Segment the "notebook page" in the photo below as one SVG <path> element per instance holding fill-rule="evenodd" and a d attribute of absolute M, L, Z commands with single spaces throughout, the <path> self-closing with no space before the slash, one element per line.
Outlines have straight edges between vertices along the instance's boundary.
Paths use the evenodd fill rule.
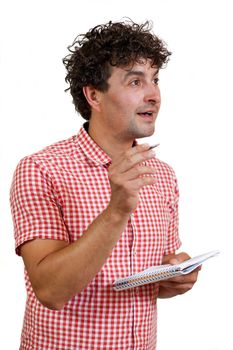
<path fill-rule="evenodd" d="M 205 261 L 210 258 L 215 256 L 219 254 L 219 251 L 217 250 L 215 250 L 195 257 L 187 260 L 182 263 L 181 263 L 178 265 L 180 270 L 183 270 L 193 265 L 197 266 L 195 268 L 202 264 Z"/>

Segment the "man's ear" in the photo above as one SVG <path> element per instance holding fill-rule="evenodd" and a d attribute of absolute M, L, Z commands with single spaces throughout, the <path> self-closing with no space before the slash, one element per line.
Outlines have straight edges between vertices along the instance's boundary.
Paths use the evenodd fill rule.
<path fill-rule="evenodd" d="M 93 110 L 100 111 L 99 106 L 99 96 L 98 92 L 94 87 L 90 86 L 87 86 L 83 87 L 83 92 L 85 96 L 87 101 Z"/>

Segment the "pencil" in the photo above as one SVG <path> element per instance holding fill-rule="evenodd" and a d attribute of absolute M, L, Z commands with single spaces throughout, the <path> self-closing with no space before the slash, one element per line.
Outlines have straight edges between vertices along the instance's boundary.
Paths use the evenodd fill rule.
<path fill-rule="evenodd" d="M 149 149 L 149 150 L 154 148 L 160 145 L 160 143 L 156 143 L 158 144 L 151 145 Z"/>

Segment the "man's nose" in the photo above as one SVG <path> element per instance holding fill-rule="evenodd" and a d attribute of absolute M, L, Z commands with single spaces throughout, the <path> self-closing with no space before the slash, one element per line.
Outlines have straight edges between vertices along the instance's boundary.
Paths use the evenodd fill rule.
<path fill-rule="evenodd" d="M 144 101 L 148 103 L 148 102 L 153 103 L 160 103 L 160 90 L 158 85 L 153 84 L 149 84 L 145 87 L 144 100 Z"/>

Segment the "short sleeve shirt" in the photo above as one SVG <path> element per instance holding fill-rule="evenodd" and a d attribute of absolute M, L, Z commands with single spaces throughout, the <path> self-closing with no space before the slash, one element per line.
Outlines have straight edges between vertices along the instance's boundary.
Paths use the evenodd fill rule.
<path fill-rule="evenodd" d="M 67 302 L 62 310 L 51 310 L 42 305 L 36 298 L 26 271 L 25 275 L 27 298 L 21 341 L 21 349 L 52 350 L 127 350 L 154 350 L 156 346 L 156 333 L 158 284 L 150 284 L 124 291 L 114 291 L 113 284 L 115 280 L 136 273 L 154 265 L 160 265 L 164 255 L 174 253 L 181 245 L 178 233 L 178 188 L 175 174 L 170 166 L 155 157 L 144 163 L 156 169 L 156 183 L 140 189 L 138 206 L 129 218 L 128 222 L 112 252 L 101 269 L 85 289 Z M 20 246 L 29 240 L 44 239 L 65 240 L 71 244 L 80 238 L 93 220 L 106 208 L 110 200 L 111 192 L 108 176 L 108 169 L 112 159 L 94 142 L 83 126 L 78 134 L 66 140 L 58 142 L 32 155 L 23 158 L 18 164 L 13 179 L 10 196 L 16 246 L 16 251 L 20 256 Z"/>

